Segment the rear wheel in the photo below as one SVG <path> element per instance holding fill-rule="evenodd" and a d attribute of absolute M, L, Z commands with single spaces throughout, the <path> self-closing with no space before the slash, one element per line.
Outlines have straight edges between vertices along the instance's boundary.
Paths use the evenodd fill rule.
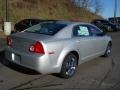
<path fill-rule="evenodd" d="M 66 56 L 61 69 L 60 76 L 64 78 L 69 78 L 75 75 L 78 63 L 77 57 L 73 54 L 71 53 Z"/>
<path fill-rule="evenodd" d="M 108 45 L 105 52 L 104 57 L 109 57 L 111 53 L 112 45 L 112 43 L 108 43 Z"/>

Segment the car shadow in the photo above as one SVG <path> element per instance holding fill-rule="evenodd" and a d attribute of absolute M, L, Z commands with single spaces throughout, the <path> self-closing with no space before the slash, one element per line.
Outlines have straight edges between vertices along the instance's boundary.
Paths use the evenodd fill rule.
<path fill-rule="evenodd" d="M 36 75 L 41 74 L 37 72 L 28 68 L 18 65 L 9 61 L 5 59 L 4 53 L 6 52 L 2 51 L 0 53 L 0 63 L 5 66 L 15 71 L 25 74 L 32 75 Z"/>

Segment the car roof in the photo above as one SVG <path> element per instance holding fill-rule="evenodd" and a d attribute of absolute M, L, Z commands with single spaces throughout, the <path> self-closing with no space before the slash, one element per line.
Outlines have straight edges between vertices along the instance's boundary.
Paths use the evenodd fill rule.
<path fill-rule="evenodd" d="M 92 24 L 84 22 L 80 22 L 70 21 L 65 21 L 61 20 L 56 22 L 59 23 L 68 25 L 77 24 L 75 25 L 79 24 L 83 24 L 92 25 Z"/>
<path fill-rule="evenodd" d="M 92 21 L 107 21 L 109 20 L 103 19 L 95 19 Z"/>

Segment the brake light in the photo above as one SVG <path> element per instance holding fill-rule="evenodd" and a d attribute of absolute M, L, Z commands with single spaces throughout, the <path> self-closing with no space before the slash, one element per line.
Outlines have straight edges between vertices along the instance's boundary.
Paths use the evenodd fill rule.
<path fill-rule="evenodd" d="M 12 45 L 12 41 L 11 37 L 7 36 L 6 40 L 7 44 L 7 45 L 11 47 Z"/>
<path fill-rule="evenodd" d="M 37 40 L 37 42 L 29 47 L 29 51 L 35 53 L 44 54 L 44 50 L 43 45 L 39 42 Z"/>

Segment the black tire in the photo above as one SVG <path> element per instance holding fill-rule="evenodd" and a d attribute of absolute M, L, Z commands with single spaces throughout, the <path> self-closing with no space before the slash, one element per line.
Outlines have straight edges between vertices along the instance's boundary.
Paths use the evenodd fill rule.
<path fill-rule="evenodd" d="M 78 63 L 77 57 L 73 54 L 71 53 L 67 55 L 64 60 L 62 66 L 61 71 L 59 75 L 63 78 L 66 78 L 67 79 L 75 75 L 77 69 Z"/>
<path fill-rule="evenodd" d="M 109 57 L 110 56 L 112 47 L 112 43 L 109 42 L 106 49 L 105 54 L 102 56 L 106 57 Z"/>

